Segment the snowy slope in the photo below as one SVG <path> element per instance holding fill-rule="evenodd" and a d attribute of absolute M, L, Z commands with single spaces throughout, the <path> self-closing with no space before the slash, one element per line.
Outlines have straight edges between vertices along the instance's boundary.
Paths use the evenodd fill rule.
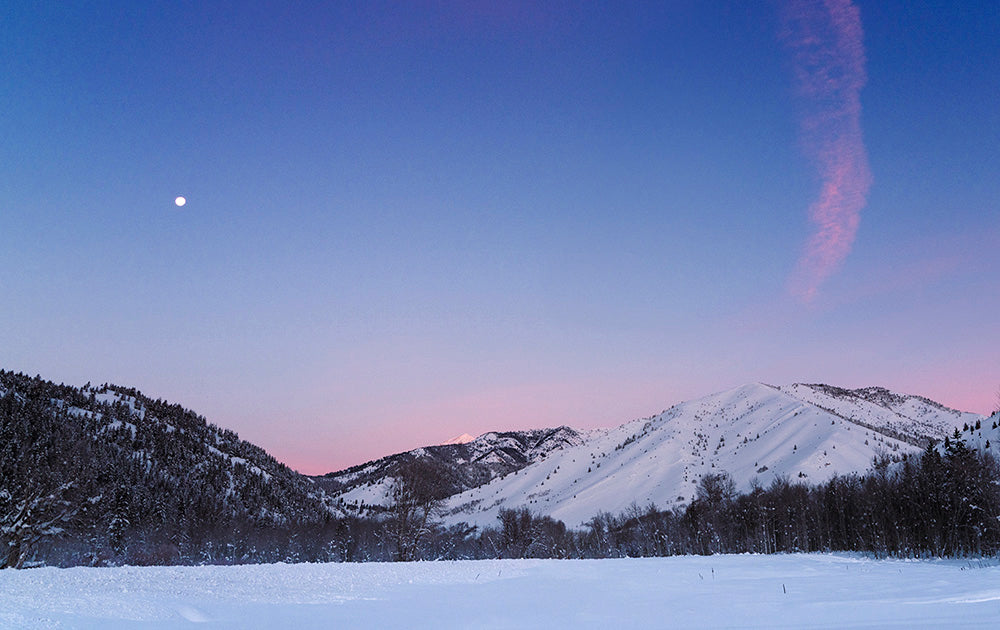
<path fill-rule="evenodd" d="M 1000 411 L 981 421 L 981 429 L 974 429 L 970 426 L 969 437 L 965 438 L 966 444 L 980 451 L 984 451 L 989 453 L 1000 462 Z"/>
<path fill-rule="evenodd" d="M 851 421 L 917 444 L 925 444 L 928 438 L 938 440 L 945 434 L 966 423 L 974 424 L 982 415 L 954 410 L 922 397 L 898 394 L 879 387 L 850 390 L 824 385 L 796 384 L 780 388 L 785 392 L 803 401 L 817 406 Z"/>
<path fill-rule="evenodd" d="M 940 439 L 958 427 L 983 416 L 957 412 L 917 397 L 901 395 L 875 388 L 852 391 L 823 386 L 795 385 L 780 387 L 752 384 L 675 406 L 659 415 L 590 434 L 584 444 L 555 451 L 547 459 L 450 498 L 444 511 L 445 521 L 493 525 L 501 508 L 527 507 L 536 513 L 549 515 L 577 528 L 600 511 L 619 513 L 636 503 L 640 508 L 654 502 L 660 509 L 691 501 L 698 481 L 705 474 L 725 471 L 731 474 L 739 490 L 747 490 L 754 480 L 767 485 L 778 475 L 816 482 L 841 474 L 866 471 L 876 454 L 899 455 L 920 450 L 928 437 Z"/>
<path fill-rule="evenodd" d="M 988 453 L 1000 462 L 1000 411 L 979 421 L 979 417 L 961 427 L 956 427 L 958 439 L 968 447 L 976 451 Z M 943 455 L 948 452 L 943 441 L 937 444 L 938 451 Z M 955 440 L 956 432 L 952 431 L 949 435 L 950 440 Z"/>

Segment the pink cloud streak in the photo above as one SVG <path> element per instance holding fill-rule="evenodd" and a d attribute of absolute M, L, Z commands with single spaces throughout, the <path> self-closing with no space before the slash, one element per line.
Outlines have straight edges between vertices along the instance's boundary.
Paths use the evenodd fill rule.
<path fill-rule="evenodd" d="M 851 250 L 871 183 L 871 177 L 860 124 L 860 92 L 866 81 L 863 33 L 858 9 L 848 0 L 791 0 L 786 7 L 786 26 L 783 38 L 791 52 L 796 87 L 802 106 L 800 125 L 802 148 L 807 157 L 815 163 L 821 182 L 820 195 L 809 207 L 809 215 L 816 229 L 807 242 L 789 283 L 790 293 L 807 302 L 816 296 L 822 283 L 838 269 Z"/>

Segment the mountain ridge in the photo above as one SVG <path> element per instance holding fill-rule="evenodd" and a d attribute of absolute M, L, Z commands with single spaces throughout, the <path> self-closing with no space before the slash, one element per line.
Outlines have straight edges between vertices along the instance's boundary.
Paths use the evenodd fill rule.
<path fill-rule="evenodd" d="M 573 528 L 600 511 L 619 512 L 633 505 L 681 506 L 688 502 L 699 479 L 706 474 L 724 471 L 731 474 L 740 490 L 784 476 L 816 482 L 837 474 L 862 473 L 878 458 L 900 459 L 925 447 L 930 440 L 941 440 L 959 426 L 984 418 L 980 415 L 954 410 L 924 397 L 897 393 L 882 387 L 848 389 L 822 384 L 771 385 L 754 383 L 678 404 L 654 416 L 633 420 L 613 428 L 575 431 L 579 443 L 562 443 L 543 457 L 497 474 L 485 482 L 447 496 L 441 513 L 445 523 L 468 522 L 481 525 L 494 523 L 500 509 L 526 508 L 564 521 Z M 389 476 L 379 480 L 372 477 L 363 490 L 348 491 L 341 498 L 370 506 L 385 505 Z M 427 447 L 407 452 L 412 459 L 422 457 Z"/>
<path fill-rule="evenodd" d="M 318 519 L 341 516 L 379 515 L 389 506 L 389 490 L 401 467 L 417 459 L 431 464 L 437 498 L 443 501 L 441 515 L 445 523 L 493 524 L 500 509 L 524 507 L 575 526 L 600 511 L 618 512 L 632 505 L 680 506 L 691 499 L 694 485 L 706 474 L 726 471 L 741 490 L 784 476 L 819 482 L 834 474 L 861 473 L 878 457 L 899 459 L 986 417 L 954 410 L 922 396 L 902 394 L 880 387 L 849 389 L 823 384 L 772 385 L 756 382 L 675 405 L 660 413 L 605 429 L 582 431 L 566 426 L 518 431 L 498 431 L 390 455 L 321 476 L 296 474 L 259 448 L 178 405 L 150 399 L 136 389 L 111 385 L 76 388 L 0 371 L 0 398 L 13 391 L 15 402 L 35 396 L 64 422 L 75 423 L 113 459 L 136 462 L 147 470 L 128 474 L 179 488 L 189 483 L 213 489 L 221 510 L 256 520 Z M 149 501 L 145 492 L 120 499 L 137 515 Z M 166 475 L 165 453 L 188 463 Z"/>
<path fill-rule="evenodd" d="M 874 474 L 907 475 L 911 454 L 940 454 L 940 461 L 968 464 L 970 450 L 1000 455 L 1000 418 L 955 411 L 928 399 L 874 387 L 849 390 L 821 384 L 747 385 L 677 404 L 660 413 L 606 429 L 578 431 L 569 427 L 489 432 L 467 442 L 422 447 L 319 477 L 302 476 L 232 431 L 215 426 L 191 410 L 117 385 L 73 387 L 0 370 L 0 566 L 27 566 L 38 560 L 62 565 L 153 564 L 331 559 L 400 559 L 390 537 L 411 497 L 430 498 L 435 520 L 444 527 L 419 527 L 434 534 L 439 555 L 461 547 L 475 557 L 479 543 L 497 544 L 498 515 L 505 528 L 525 519 L 551 532 L 597 531 L 616 516 L 622 524 L 642 513 L 677 519 L 713 477 L 728 472 L 738 493 L 772 483 L 772 497 L 795 482 L 822 483 L 838 475 L 866 474 L 877 461 Z M 486 538 L 474 539 L 477 526 Z"/>
<path fill-rule="evenodd" d="M 417 459 L 428 463 L 436 476 L 438 498 L 444 498 L 487 483 L 497 477 L 511 473 L 544 458 L 554 450 L 569 445 L 582 443 L 583 433 L 563 426 L 559 427 L 516 431 L 489 431 L 467 442 L 427 446 L 387 456 L 324 475 L 311 477 L 315 483 L 335 499 L 338 507 L 348 513 L 362 515 L 366 509 L 378 511 L 379 507 L 385 507 L 391 483 L 402 467 Z"/>

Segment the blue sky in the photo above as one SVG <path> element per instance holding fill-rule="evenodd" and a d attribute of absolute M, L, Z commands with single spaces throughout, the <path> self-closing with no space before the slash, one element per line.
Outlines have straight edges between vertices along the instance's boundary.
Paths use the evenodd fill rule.
<path fill-rule="evenodd" d="M 973 411 L 991 411 L 1000 387 L 998 272 L 1000 268 L 1000 10 L 989 3 L 830 2 L 677 2 L 641 3 L 236 3 L 11 3 L 0 27 L 5 79 L 0 87 L 0 293 L 0 366 L 72 383 L 113 381 L 189 406 L 305 472 L 323 472 L 466 432 L 551 425 L 608 426 L 658 411 L 679 401 L 752 381 L 882 385 Z M 791 289 L 817 229 L 809 215 L 829 179 L 804 128 L 835 97 L 805 94 L 796 80 L 803 24 L 822 32 L 856 6 L 865 78 L 853 124 L 820 129 L 831 140 L 848 139 L 871 175 L 851 236 L 823 272 L 807 277 L 811 298 Z"/>

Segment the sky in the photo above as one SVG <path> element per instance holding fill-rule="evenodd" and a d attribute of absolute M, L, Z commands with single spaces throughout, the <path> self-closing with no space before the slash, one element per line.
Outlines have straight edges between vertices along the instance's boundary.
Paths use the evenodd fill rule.
<path fill-rule="evenodd" d="M 184 405 L 264 448 L 301 473 L 319 474 L 467 433 L 565 425 L 587 430 L 652 415 L 673 404 L 748 383 L 822 382 L 850 388 L 879 385 L 978 413 L 1000 406 L 1000 11 L 995 3 L 822 0 L 607 2 L 160 2 L 34 3 L 12 0 L 0 26 L 0 367 L 74 385 L 112 382 Z"/>

